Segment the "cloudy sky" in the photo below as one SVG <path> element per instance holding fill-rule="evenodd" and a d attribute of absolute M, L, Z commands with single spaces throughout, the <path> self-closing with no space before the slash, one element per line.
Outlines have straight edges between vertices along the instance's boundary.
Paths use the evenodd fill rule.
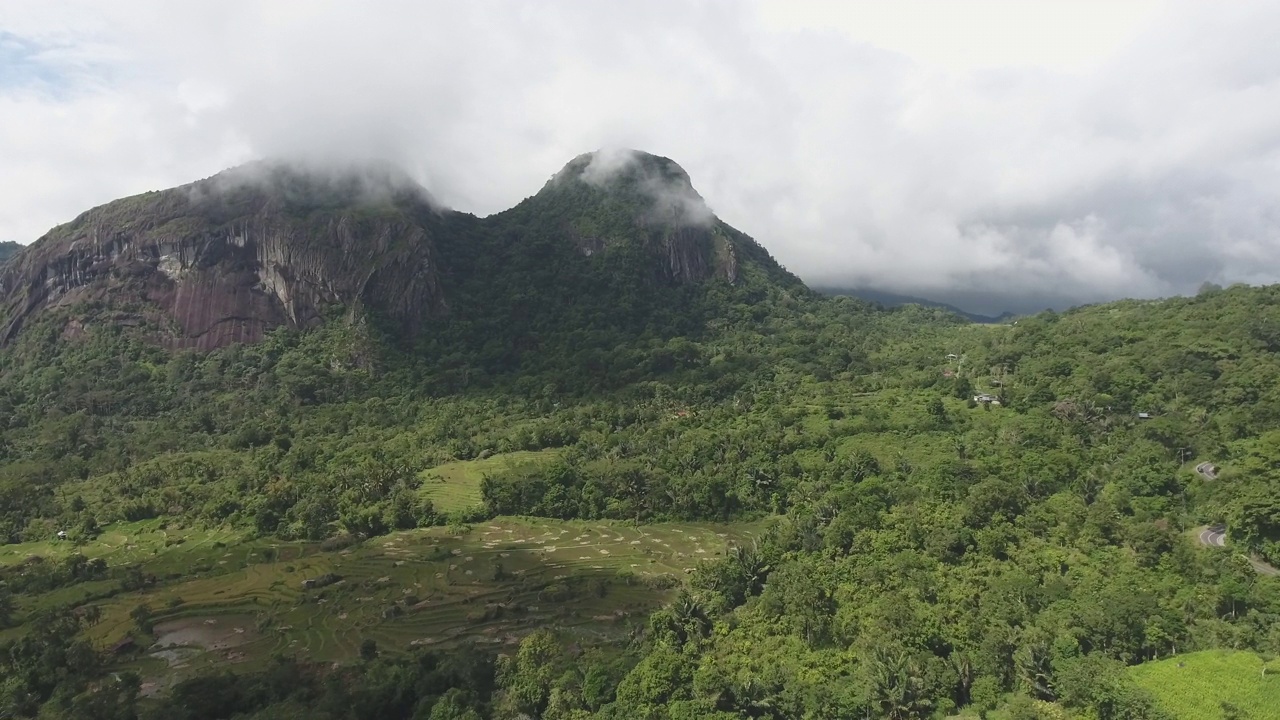
<path fill-rule="evenodd" d="M 601 147 L 634 147 L 673 158 L 683 166 L 718 215 L 761 241 L 782 263 L 812 284 L 861 285 L 951 301 L 973 311 L 1028 310 L 1115 298 L 1193 293 L 1204 282 L 1280 282 L 1280 43 L 1280 3 L 1091 2 L 831 1 L 742 2 L 553 0 L 488 2 L 82 2 L 7 0 L 0 4 L 0 238 L 29 244 L 50 227 L 116 197 L 188 182 L 253 158 L 287 156 L 376 157 L 396 161 L 452 208 L 487 215 L 531 195 L 572 156 Z"/>

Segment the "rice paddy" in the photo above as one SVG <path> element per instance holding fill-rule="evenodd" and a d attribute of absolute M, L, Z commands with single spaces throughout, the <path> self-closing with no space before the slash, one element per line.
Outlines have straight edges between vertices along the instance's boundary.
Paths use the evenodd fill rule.
<path fill-rule="evenodd" d="M 513 644 L 529 630 L 547 626 L 590 642 L 625 638 L 634 623 L 670 597 L 699 562 L 722 555 L 731 543 L 747 542 L 759 528 L 750 525 L 660 524 L 639 526 L 623 522 L 562 521 L 528 518 L 500 518 L 468 527 L 439 527 L 394 533 L 337 551 L 322 551 L 319 544 L 243 540 L 228 532 L 200 530 L 178 531 L 143 525 L 115 528 L 81 550 L 88 556 L 104 556 L 112 566 L 137 562 L 159 582 L 143 590 L 94 598 L 102 616 L 86 633 L 103 649 L 132 636 L 144 647 L 142 656 L 121 665 L 140 670 L 153 686 L 194 669 L 216 664 L 256 664 L 278 652 L 323 662 L 354 659 L 363 640 L 374 639 L 385 653 L 418 647 L 447 647 L 466 641 L 497 646 Z M 96 584 L 119 585 L 106 579 L 23 600 L 25 606 L 83 603 Z M 130 611 L 142 604 L 149 606 L 155 625 L 154 636 L 141 636 Z M 173 627 L 202 629 L 202 636 L 173 644 Z M 12 547 L 2 560 L 10 563 L 23 549 L 58 554 L 59 547 Z"/>

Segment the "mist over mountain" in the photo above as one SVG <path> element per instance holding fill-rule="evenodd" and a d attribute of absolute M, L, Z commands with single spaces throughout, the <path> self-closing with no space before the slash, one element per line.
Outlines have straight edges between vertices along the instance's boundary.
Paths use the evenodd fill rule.
<path fill-rule="evenodd" d="M 774 283 L 800 287 L 756 242 L 717 219 L 692 185 L 688 174 L 672 160 L 632 150 L 611 150 L 579 155 L 553 176 L 539 192 L 508 211 L 481 219 L 444 208 L 397 167 L 384 163 L 256 162 L 190 184 L 120 200 L 89 210 L 20 251 L 0 271 L 0 339 L 9 342 L 42 313 L 94 304 L 116 309 L 111 323 L 151 326 L 162 345 L 208 350 L 237 342 L 257 342 L 274 327 L 317 327 L 331 308 L 374 315 L 413 339 L 433 317 L 488 318 L 496 337 L 517 335 L 552 322 L 520 305 L 535 295 L 544 314 L 600 300 L 594 323 L 614 324 L 627 315 L 646 323 L 645 309 L 669 289 L 714 280 L 731 284 Z M 66 322 L 70 333 L 84 321 L 73 314 Z M 510 302 L 512 316 L 496 312 Z"/>
<path fill-rule="evenodd" d="M 1280 2 L 902 0 L 892 3 L 819 0 L 412 0 L 267 3 L 244 0 L 0 1 L 0 239 L 0 283 L 0 718 L 35 720 L 755 720 L 769 719 L 1264 720 L 1280 707 L 1280 47 Z"/>
<path fill-rule="evenodd" d="M 0 81 L 0 137 L 12 138 L 0 170 L 0 237 L 26 243 L 82 209 L 150 189 L 169 187 L 260 157 L 392 159 L 445 206 L 485 216 L 511 207 L 585 147 L 639 147 L 680 160 L 721 220 L 751 230 L 788 269 L 816 286 L 873 288 L 945 302 L 978 314 L 1023 313 L 1123 298 L 1192 295 L 1201 284 L 1268 283 L 1280 279 L 1276 218 L 1280 67 L 1268 29 L 1280 22 L 1276 4 L 1249 0 L 1224 9 L 1184 2 L 983 4 L 968 6 L 919 0 L 891 7 L 832 3 L 710 2 L 694 8 L 669 0 L 606 9 L 566 0 L 510 11 L 496 3 L 403 5 L 372 17 L 335 4 L 289 18 L 252 5 L 82 4 L 71 14 L 23 3 L 0 10 L 0 60 L 8 70 Z"/>
<path fill-rule="evenodd" d="M 1276 647 L 1280 499 L 1280 287 L 1208 287 L 1194 297 L 1110 303 L 992 323 L 920 299 L 861 290 L 814 293 L 750 237 L 720 219 L 675 160 L 638 151 L 599 151 L 576 156 L 514 207 L 482 218 L 454 210 L 386 163 L 264 161 L 92 208 L 17 252 L 0 273 L 0 716 L 172 720 L 399 718 L 594 720 L 649 718 L 867 717 L 893 720 L 992 710 L 1022 717 L 1173 717 L 1188 695 L 1157 674 L 1204 666 L 1204 702 L 1267 710 L 1271 702 L 1232 690 L 1257 678 Z"/>

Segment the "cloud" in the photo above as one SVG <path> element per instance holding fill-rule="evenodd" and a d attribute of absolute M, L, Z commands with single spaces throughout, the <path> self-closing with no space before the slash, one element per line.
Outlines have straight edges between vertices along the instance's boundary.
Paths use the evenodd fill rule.
<path fill-rule="evenodd" d="M 344 205 L 348 204 L 379 205 L 403 201 L 423 202 L 437 211 L 444 209 L 418 183 L 394 164 L 384 161 L 336 161 L 322 158 L 302 157 L 250 162 L 219 173 L 209 178 L 184 186 L 190 201 L 197 204 L 220 199 L 247 189 L 265 192 L 288 203 Z"/>
<path fill-rule="evenodd" d="M 950 301 L 977 311 L 1024 310 L 1120 297 L 1192 293 L 1203 282 L 1280 282 L 1280 52 L 1268 30 L 1280 23 L 1280 7 L 1258 1 L 1225 5 L 1077 2 L 964 5 L 910 0 L 900 4 L 685 2 L 606 4 L 584 1 L 428 3 L 83 3 L 55 8 L 19 1 L 0 5 L 0 59 L 19 53 L 23 62 L 0 77 L 0 238 L 30 242 L 52 225 L 113 197 L 184 183 L 256 157 L 383 158 L 402 167 L 447 206 L 481 214 L 502 210 L 532 193 L 570 158 L 597 147 L 631 147 L 673 158 L 720 217 L 756 237 L 792 270 L 813 283 L 861 284 Z"/>
<path fill-rule="evenodd" d="M 593 186 L 602 187 L 626 171 L 636 167 L 640 159 L 638 152 L 633 149 L 625 148 L 605 148 L 591 154 L 579 177 L 583 181 Z"/>
<path fill-rule="evenodd" d="M 694 188 L 688 175 L 678 164 L 667 158 L 660 158 L 630 148 L 606 148 L 592 152 L 576 178 L 596 187 L 605 187 L 615 182 L 632 183 L 647 199 L 649 205 L 644 222 L 676 226 L 710 226 L 714 219 L 714 214 Z M 576 170 L 577 161 L 568 165 L 555 179 L 563 182 L 566 171 Z"/>

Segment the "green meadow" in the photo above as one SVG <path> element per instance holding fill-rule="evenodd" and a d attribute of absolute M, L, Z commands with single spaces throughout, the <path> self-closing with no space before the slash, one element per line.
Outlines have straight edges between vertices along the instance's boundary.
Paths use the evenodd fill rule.
<path fill-rule="evenodd" d="M 548 449 L 539 451 L 521 451 L 498 454 L 487 458 L 446 463 L 423 471 L 418 475 L 424 480 L 420 490 L 423 497 L 430 499 L 436 509 L 443 512 L 459 511 L 479 506 L 482 502 L 480 484 L 486 474 L 512 469 L 521 465 L 545 463 L 555 457 L 557 450 Z"/>
<path fill-rule="evenodd" d="M 1160 706 L 1180 720 L 1194 720 L 1225 717 L 1223 703 L 1229 703 L 1242 713 L 1239 717 L 1261 720 L 1280 718 L 1280 662 L 1264 663 L 1263 657 L 1251 652 L 1227 650 L 1206 650 L 1146 663 L 1131 668 L 1130 673 L 1136 682 L 1155 696 Z"/>

